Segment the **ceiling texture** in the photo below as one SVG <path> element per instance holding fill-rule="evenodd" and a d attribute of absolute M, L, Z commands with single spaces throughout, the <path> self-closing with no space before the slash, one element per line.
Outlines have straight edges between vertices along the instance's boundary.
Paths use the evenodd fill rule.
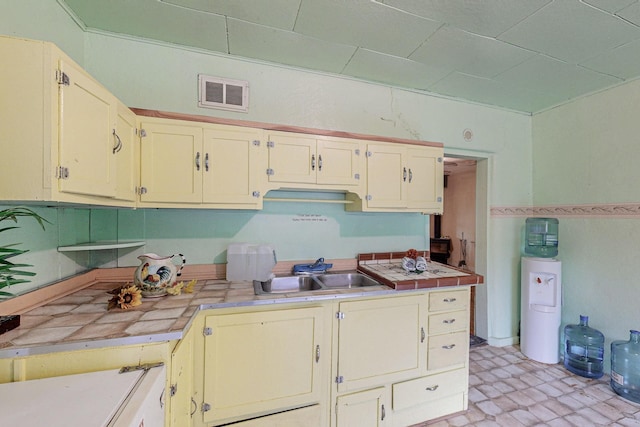
<path fill-rule="evenodd" d="M 229 55 L 337 75 L 529 113 L 539 112 L 570 100 L 640 76 L 640 1 L 636 0 L 57 0 L 85 29 L 124 34 Z M 219 76 L 233 79 L 238 76 Z"/>

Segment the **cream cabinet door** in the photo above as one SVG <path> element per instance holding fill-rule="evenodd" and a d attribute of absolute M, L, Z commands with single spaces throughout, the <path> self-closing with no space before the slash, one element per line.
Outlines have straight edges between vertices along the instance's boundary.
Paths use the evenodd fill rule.
<path fill-rule="evenodd" d="M 342 392 L 371 387 L 391 382 L 419 376 L 423 368 L 422 362 L 425 358 L 425 345 L 426 299 L 418 296 L 344 302 L 339 304 L 338 322 L 338 374 L 336 379 L 338 392 Z"/>
<path fill-rule="evenodd" d="M 203 421 L 220 423 L 238 420 L 320 402 L 323 397 L 321 393 L 322 374 L 326 375 L 326 369 L 321 368 L 329 363 L 331 350 L 324 345 L 322 315 L 324 311 L 321 307 L 211 316 L 205 318 L 206 333 L 204 347 L 204 364 Z"/>
<path fill-rule="evenodd" d="M 59 138 L 58 147 L 59 153 L 58 189 L 63 192 L 112 197 L 116 196 L 116 158 L 113 150 L 116 145 L 114 134 L 117 117 L 117 101 L 115 97 L 93 80 L 80 68 L 74 63 L 61 59 L 58 64 L 62 82 L 59 86 Z"/>
<path fill-rule="evenodd" d="M 360 142 L 338 139 L 317 139 L 317 161 L 316 168 L 317 184 L 340 185 L 355 186 L 360 185 Z"/>
<path fill-rule="evenodd" d="M 142 121 L 141 126 L 141 156 L 140 160 L 141 180 L 141 191 L 140 200 L 141 204 L 158 202 L 173 203 L 202 203 L 202 177 L 204 161 L 204 156 L 202 148 L 203 134 L 202 127 L 195 125 L 189 125 L 182 122 L 171 122 Z"/>
<path fill-rule="evenodd" d="M 430 210 L 441 213 L 443 209 L 443 182 L 444 178 L 443 161 L 443 149 L 436 147 L 413 147 L 407 149 L 407 178 L 406 182 L 407 192 L 406 206 L 409 208 Z"/>
<path fill-rule="evenodd" d="M 117 114 L 117 124 L 114 135 L 115 141 L 115 145 L 112 151 L 115 157 L 117 167 L 116 176 L 116 191 L 115 198 L 135 202 L 137 195 L 136 191 L 139 181 L 139 174 L 140 142 L 137 129 L 137 118 L 134 113 L 121 103 L 118 103 Z"/>
<path fill-rule="evenodd" d="M 316 156 L 316 138 L 298 134 L 290 134 L 274 133 L 269 135 L 268 140 L 269 148 L 268 152 L 269 160 L 268 172 L 269 176 L 269 182 L 286 183 L 315 183 L 318 160 Z"/>
<path fill-rule="evenodd" d="M 389 403 L 388 392 L 385 387 L 381 387 L 373 389 L 341 396 L 337 397 L 336 410 L 336 427 L 379 427 L 386 426 L 387 416 L 391 409 Z"/>
<path fill-rule="evenodd" d="M 404 147 L 397 145 L 390 144 L 384 145 L 385 144 L 373 145 L 371 144 L 367 146 L 367 178 L 366 203 L 369 208 L 401 208 L 405 207 L 405 183 L 408 173 L 404 164 Z"/>
<path fill-rule="evenodd" d="M 169 377 L 170 383 L 170 389 L 169 398 L 164 400 L 169 403 L 169 427 L 190 427 L 194 406 L 192 402 L 193 392 L 193 375 L 194 367 L 193 358 L 194 336 L 195 331 L 191 330 L 177 344 L 171 353 L 171 361 Z"/>
<path fill-rule="evenodd" d="M 266 152 L 266 147 L 260 140 L 261 135 L 260 131 L 251 129 L 226 127 L 204 128 L 203 203 L 244 204 L 257 204 L 262 196 L 260 192 L 261 188 L 260 181 L 265 175 L 266 161 L 261 162 L 262 152 Z"/>

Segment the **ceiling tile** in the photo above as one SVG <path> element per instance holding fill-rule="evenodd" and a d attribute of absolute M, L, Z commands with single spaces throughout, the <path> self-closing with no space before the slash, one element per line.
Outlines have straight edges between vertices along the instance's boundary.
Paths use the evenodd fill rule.
<path fill-rule="evenodd" d="M 200 13 L 189 9 L 179 8 L 153 0 L 137 0 L 133 2 L 126 0 L 112 0 L 108 1 L 94 0 L 64 0 L 67 4 L 76 14 L 79 19 L 88 27 L 116 33 L 120 33 L 195 47 L 227 53 L 226 30 L 225 18 L 221 16 Z"/>
<path fill-rule="evenodd" d="M 536 54 L 535 53 L 491 38 L 475 35 L 449 26 L 445 26 L 437 31 L 433 36 L 408 58 L 426 64 L 453 71 L 457 71 L 482 77 L 492 77 L 513 67 Z"/>
<path fill-rule="evenodd" d="M 574 63 L 579 63 L 610 49 L 640 38 L 640 28 L 634 26 L 605 12 L 596 9 L 577 0 L 561 0 L 550 4 L 501 35 L 500 39 L 516 45 L 543 53 L 558 59 Z"/>
<path fill-rule="evenodd" d="M 529 91 L 538 91 L 542 90 L 557 100 L 553 104 L 559 103 L 578 96 L 595 91 L 620 82 L 620 79 L 591 71 L 579 66 L 556 60 L 542 55 L 538 55 L 496 77 L 496 81 L 519 87 Z"/>
<path fill-rule="evenodd" d="M 336 73 L 341 72 L 355 51 L 357 47 L 332 43 L 288 31 L 281 30 L 228 18 L 229 53 L 234 55 L 318 70 Z"/>
<path fill-rule="evenodd" d="M 375 0 L 413 14 L 445 23 L 470 32 L 492 37 L 497 36 L 539 9 L 552 0 L 527 0 L 523 1 L 505 0 L 393 0 Z"/>
<path fill-rule="evenodd" d="M 166 3 L 203 12 L 229 16 L 241 20 L 282 29 L 292 30 L 295 23 L 301 0 L 272 0 L 266 1 L 244 0 L 159 0 Z"/>
<path fill-rule="evenodd" d="M 425 89 L 431 84 L 445 76 L 448 72 L 436 67 L 429 66 L 403 58 L 394 57 L 364 49 L 358 49 L 345 69 L 343 74 L 352 75 L 363 79 L 404 87 L 408 87 L 418 89 Z"/>
<path fill-rule="evenodd" d="M 546 92 L 537 91 L 532 91 L 523 87 L 493 80 L 459 73 L 453 73 L 439 81 L 429 89 L 433 92 L 461 99 L 465 99 L 482 103 L 495 105 L 520 111 L 536 111 L 548 105 L 552 100 L 548 99 Z"/>
<path fill-rule="evenodd" d="M 635 3 L 639 0 L 583 0 L 584 2 L 600 9 L 604 10 L 608 12 L 614 13 L 626 7 L 633 3 Z"/>
<path fill-rule="evenodd" d="M 629 79 L 640 75 L 640 40 L 637 40 L 597 56 L 579 64 L 592 70 L 618 77 L 622 79 Z"/>
<path fill-rule="evenodd" d="M 338 43 L 362 47 L 400 57 L 407 57 L 412 52 L 431 34 L 441 25 L 440 23 L 396 10 L 368 0 L 303 0 L 295 27 L 295 31 L 306 35 Z"/>

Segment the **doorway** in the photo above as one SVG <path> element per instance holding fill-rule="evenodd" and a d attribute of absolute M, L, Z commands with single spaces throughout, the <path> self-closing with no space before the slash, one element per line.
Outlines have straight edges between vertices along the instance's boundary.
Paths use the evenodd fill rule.
<path fill-rule="evenodd" d="M 439 216 L 431 215 L 430 236 L 434 238 L 431 243 L 442 247 L 443 242 L 449 242 L 450 248 L 446 264 L 476 272 L 486 277 L 487 225 L 487 217 L 488 159 L 455 155 L 448 156 L 444 160 L 444 201 L 443 214 Z M 484 339 L 488 339 L 488 323 L 486 285 L 472 288 L 470 327 L 470 333 Z"/>

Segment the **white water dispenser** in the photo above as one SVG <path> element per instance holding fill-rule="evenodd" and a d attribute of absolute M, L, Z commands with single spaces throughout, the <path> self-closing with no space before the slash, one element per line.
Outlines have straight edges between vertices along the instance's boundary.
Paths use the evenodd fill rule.
<path fill-rule="evenodd" d="M 560 353 L 559 349 L 561 318 L 561 262 L 553 258 L 522 257 L 521 278 L 521 308 L 520 345 L 521 351 L 526 357 L 543 363 L 554 364 L 560 362 Z"/>

